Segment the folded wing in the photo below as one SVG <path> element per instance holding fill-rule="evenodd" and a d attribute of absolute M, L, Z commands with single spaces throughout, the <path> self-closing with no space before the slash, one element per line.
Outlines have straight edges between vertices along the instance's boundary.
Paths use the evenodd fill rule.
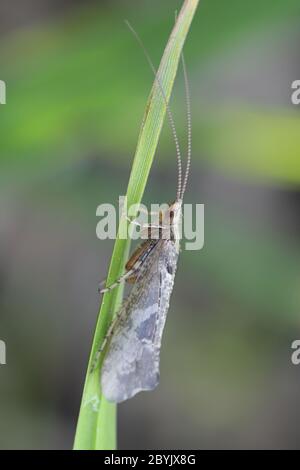
<path fill-rule="evenodd" d="M 159 382 L 159 360 L 162 335 L 165 323 L 177 265 L 178 253 L 173 241 L 165 240 L 160 240 L 151 254 L 143 264 L 139 276 L 123 306 L 124 311 L 120 317 L 120 321 L 110 342 L 106 356 L 103 362 L 101 380 L 103 394 L 109 401 L 120 402 L 130 398 L 142 390 L 153 390 Z"/>

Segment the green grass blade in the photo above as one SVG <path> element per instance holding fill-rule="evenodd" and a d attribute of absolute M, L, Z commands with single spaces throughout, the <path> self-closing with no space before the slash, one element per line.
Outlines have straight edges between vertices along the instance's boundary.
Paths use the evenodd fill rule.
<path fill-rule="evenodd" d="M 116 405 L 107 402 L 101 393 L 100 386 L 100 375 L 101 363 L 93 373 L 88 372 L 96 352 L 104 337 L 114 312 L 122 297 L 122 287 L 105 294 L 103 299 L 96 327 L 82 399 L 75 438 L 74 449 L 105 449 L 110 450 L 116 448 Z M 128 206 L 141 202 L 166 112 L 166 105 L 156 82 L 154 82 L 147 104 L 140 132 L 132 169 L 127 190 Z M 164 52 L 158 72 L 159 79 L 165 93 L 167 100 L 169 100 L 176 75 L 182 49 L 189 29 L 198 4 L 198 0 L 185 0 Z M 129 240 L 116 239 L 108 275 L 108 284 L 117 278 L 122 272 L 129 248 Z M 127 222 L 124 218 L 121 222 L 120 228 L 124 228 Z"/>

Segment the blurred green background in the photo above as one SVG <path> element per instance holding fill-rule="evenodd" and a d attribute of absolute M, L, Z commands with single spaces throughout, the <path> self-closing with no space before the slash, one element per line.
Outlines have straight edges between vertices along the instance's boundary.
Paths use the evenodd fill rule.
<path fill-rule="evenodd" d="M 193 166 L 185 202 L 205 203 L 205 246 L 201 252 L 182 252 L 163 343 L 160 386 L 153 393 L 145 393 L 119 407 L 119 448 L 300 448 L 300 367 L 291 365 L 291 342 L 300 337 L 300 228 L 299 217 L 300 181 L 300 108 L 291 104 L 291 82 L 300 78 L 299 34 L 300 0 L 202 1 L 193 24 L 185 49 L 191 84 L 193 112 Z M 96 239 L 96 207 L 103 202 L 117 203 L 118 196 L 125 193 L 144 107 L 154 77 L 123 21 L 127 18 L 139 32 L 157 65 L 182 1 L 134 0 L 130 1 L 12 0 L 0 4 L 0 78 L 7 83 L 7 105 L 0 107 L 0 338 L 7 343 L 7 366 L 0 366 L 0 448 L 72 448 L 86 366 L 99 304 L 97 284 L 106 274 L 113 242 Z M 164 202 L 174 199 L 176 176 L 174 144 L 166 124 L 143 202 Z M 186 142 L 185 111 L 182 72 L 173 93 L 172 105 L 183 146 Z"/>

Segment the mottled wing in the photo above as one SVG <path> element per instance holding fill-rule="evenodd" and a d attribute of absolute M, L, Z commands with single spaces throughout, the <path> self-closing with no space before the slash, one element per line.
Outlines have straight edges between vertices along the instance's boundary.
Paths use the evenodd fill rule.
<path fill-rule="evenodd" d="M 126 309 L 123 321 L 118 325 L 110 343 L 102 368 L 101 381 L 103 393 L 108 400 L 114 402 L 121 402 L 130 398 L 142 390 L 153 390 L 159 382 L 159 360 L 161 340 L 169 304 L 170 297 L 173 287 L 178 257 L 178 250 L 173 241 L 165 240 L 160 240 L 141 268 L 143 271 L 134 286 L 128 298 L 122 308 Z"/>

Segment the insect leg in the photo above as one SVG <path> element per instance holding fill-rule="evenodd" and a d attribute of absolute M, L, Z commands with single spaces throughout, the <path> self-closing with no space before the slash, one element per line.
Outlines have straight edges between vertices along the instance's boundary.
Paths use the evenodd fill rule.
<path fill-rule="evenodd" d="M 135 263 L 137 264 L 131 269 L 117 279 L 114 283 L 107 287 L 100 289 L 100 286 L 98 290 L 100 294 L 102 294 L 110 291 L 115 288 L 119 285 L 124 282 L 131 276 L 132 276 L 139 267 L 140 265 L 139 263 Z"/>
<path fill-rule="evenodd" d="M 120 319 L 120 318 L 124 312 L 121 308 L 112 321 L 105 336 L 104 337 L 100 347 L 97 351 L 91 366 L 90 372 L 92 373 L 95 369 L 100 357 L 104 350 L 109 340 L 113 335 L 116 327 Z"/>
<path fill-rule="evenodd" d="M 143 226 L 138 222 L 135 220 L 131 220 L 129 216 L 126 216 L 126 220 L 131 224 L 141 227 Z"/>
<path fill-rule="evenodd" d="M 143 224 L 143 225 L 139 223 L 139 222 L 135 220 L 131 220 L 130 217 L 127 216 L 126 218 L 129 222 L 129 223 L 137 226 L 142 228 L 144 230 L 149 228 L 153 228 L 160 229 L 167 228 L 163 226 L 162 225 L 148 224 Z"/>
<path fill-rule="evenodd" d="M 105 278 L 99 282 L 98 287 L 98 292 L 100 292 L 102 286 L 104 286 L 106 282 L 106 278 Z"/>
<path fill-rule="evenodd" d="M 142 264 L 145 260 L 150 252 L 153 248 L 153 242 L 149 241 L 146 241 L 137 248 L 131 256 L 127 262 L 125 266 L 126 272 L 118 279 L 114 283 L 107 287 L 102 289 L 99 289 L 99 293 L 104 293 L 109 291 L 113 289 L 123 282 L 128 280 L 132 277 L 131 282 L 133 279 L 135 274 L 139 269 Z"/>

